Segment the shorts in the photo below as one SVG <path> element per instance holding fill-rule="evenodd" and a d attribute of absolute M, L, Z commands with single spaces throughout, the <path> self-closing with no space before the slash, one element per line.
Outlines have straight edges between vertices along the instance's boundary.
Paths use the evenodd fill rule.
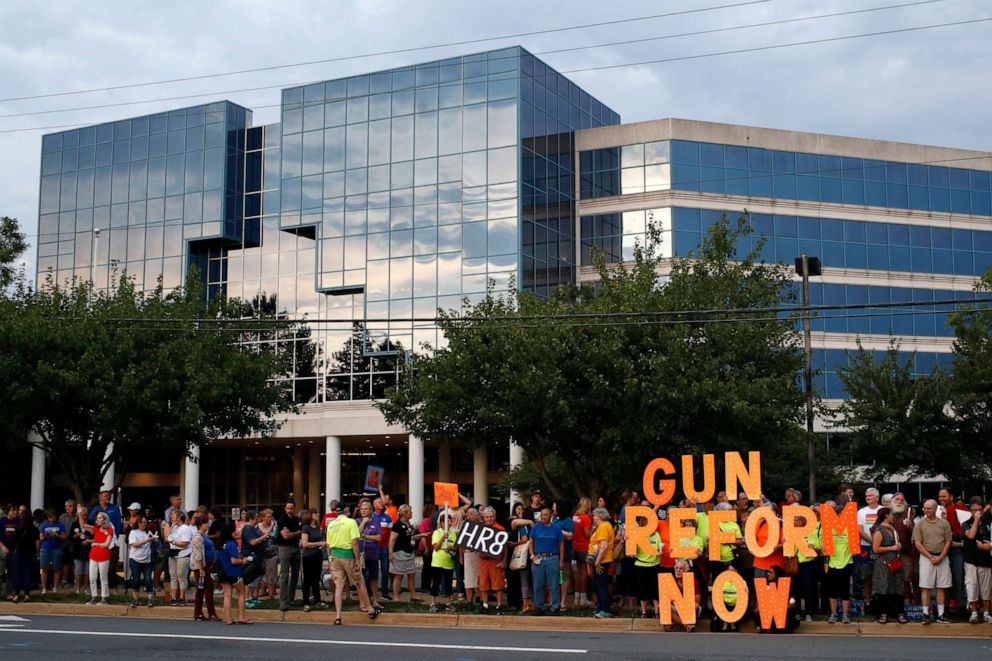
<path fill-rule="evenodd" d="M 586 559 L 588 555 L 587 551 L 574 551 L 574 557 L 577 562 L 580 566 L 585 563 L 586 563 Z"/>
<path fill-rule="evenodd" d="M 50 568 L 55 569 L 60 569 L 62 565 L 62 548 L 54 549 L 45 549 L 43 546 L 40 550 L 40 570 L 46 570 Z"/>
<path fill-rule="evenodd" d="M 479 568 L 480 558 L 478 553 L 466 550 L 463 556 L 464 560 L 464 587 L 467 589 L 478 589 L 480 581 L 479 572 Z"/>
<path fill-rule="evenodd" d="M 575 557 L 575 553 L 573 547 L 569 542 L 564 545 L 565 552 L 564 559 L 567 565 L 571 565 L 571 563 Z"/>
<path fill-rule="evenodd" d="M 405 576 L 416 574 L 415 559 L 413 553 L 402 551 L 395 551 L 392 560 L 389 565 L 389 571 L 390 575 Z"/>
<path fill-rule="evenodd" d="M 658 582 L 659 570 L 659 565 L 647 566 L 635 565 L 636 589 L 638 601 L 646 602 L 657 601 L 659 597 L 659 586 Z"/>
<path fill-rule="evenodd" d="M 842 568 L 828 568 L 824 583 L 826 596 L 831 599 L 850 600 L 851 596 L 851 579 L 853 571 L 853 565 L 849 564 Z"/>
<path fill-rule="evenodd" d="M 919 560 L 919 587 L 922 589 L 933 589 L 935 588 L 944 589 L 952 587 L 952 576 L 949 558 L 945 556 L 939 564 L 935 565 L 925 556 L 921 556 Z"/>
<path fill-rule="evenodd" d="M 978 566 L 965 562 L 964 566 L 965 584 L 967 592 L 967 598 L 969 602 L 975 602 L 992 599 L 992 567 Z"/>
<path fill-rule="evenodd" d="M 88 559 L 75 559 L 74 557 L 73 561 L 73 573 L 77 576 L 84 576 L 88 575 L 89 562 Z"/>
<path fill-rule="evenodd" d="M 482 591 L 499 591 L 504 589 L 506 585 L 505 570 L 496 566 L 501 561 L 497 559 L 479 557 L 478 588 Z"/>
<path fill-rule="evenodd" d="M 273 556 L 264 560 L 264 575 L 266 583 L 270 586 L 277 584 L 278 570 L 278 556 Z"/>
<path fill-rule="evenodd" d="M 362 578 L 358 570 L 355 565 L 355 560 L 351 558 L 332 557 L 330 561 L 330 566 L 334 581 L 336 585 L 343 585 L 346 579 L 350 585 L 356 586 L 362 583 Z"/>
<path fill-rule="evenodd" d="M 222 584 L 226 584 L 234 586 L 242 582 L 243 579 L 242 576 L 233 577 L 225 574 L 218 576 L 217 581 Z"/>
<path fill-rule="evenodd" d="M 379 578 L 380 561 L 379 556 L 371 557 L 366 556 L 364 560 L 364 573 L 370 581 Z"/>

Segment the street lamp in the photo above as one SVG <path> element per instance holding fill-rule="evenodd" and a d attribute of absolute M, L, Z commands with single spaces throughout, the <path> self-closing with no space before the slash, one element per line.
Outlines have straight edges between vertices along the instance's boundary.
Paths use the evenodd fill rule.
<path fill-rule="evenodd" d="M 795 260 L 796 273 L 802 277 L 802 292 L 804 347 L 805 359 L 804 380 L 806 399 L 806 421 L 808 436 L 809 492 L 810 503 L 815 502 L 816 498 L 815 453 L 815 438 L 813 434 L 814 417 L 813 408 L 811 322 L 809 307 L 809 276 L 822 276 L 822 268 L 820 259 L 803 254 Z"/>

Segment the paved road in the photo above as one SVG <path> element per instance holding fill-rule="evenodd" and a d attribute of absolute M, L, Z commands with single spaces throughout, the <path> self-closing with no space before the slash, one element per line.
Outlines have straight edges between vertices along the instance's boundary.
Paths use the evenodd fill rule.
<path fill-rule="evenodd" d="M 280 623 L 257 623 L 251 626 L 102 617 L 30 616 L 20 620 L 0 618 L 0 659 L 60 660 L 77 659 L 149 660 L 154 659 L 215 660 L 219 657 L 252 661 L 331 658 L 457 660 L 561 660 L 708 659 L 836 659 L 906 660 L 918 659 L 992 659 L 992 640 L 821 636 L 778 636 L 695 634 L 594 633 L 463 630 L 365 626 L 342 627 Z"/>

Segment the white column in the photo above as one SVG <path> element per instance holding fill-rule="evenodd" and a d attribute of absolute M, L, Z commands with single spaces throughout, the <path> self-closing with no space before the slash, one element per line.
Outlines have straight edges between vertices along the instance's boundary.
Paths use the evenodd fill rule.
<path fill-rule="evenodd" d="M 473 500 L 476 504 L 480 504 L 484 505 L 488 504 L 488 454 L 487 447 L 483 446 L 474 449 L 473 456 Z"/>
<path fill-rule="evenodd" d="M 192 446 L 190 453 L 192 458 L 188 456 L 184 460 L 185 466 L 183 506 L 187 511 L 196 509 L 199 504 L 200 496 L 199 492 L 200 472 L 200 467 L 199 460 L 201 451 L 199 446 Z"/>
<path fill-rule="evenodd" d="M 44 450 L 36 446 L 32 446 L 31 482 L 30 495 L 30 506 L 32 511 L 38 509 L 45 509 L 45 503 L 46 458 Z M 29 434 L 29 442 L 39 442 L 40 438 L 33 432 Z"/>
<path fill-rule="evenodd" d="M 517 468 L 523 463 L 524 455 L 524 450 L 511 439 L 510 441 L 509 454 L 509 464 L 511 469 Z M 510 492 L 510 508 L 514 502 L 520 501 L 521 495 L 517 490 L 513 489 Z"/>
<path fill-rule="evenodd" d="M 408 438 L 408 487 L 407 502 L 412 510 L 412 521 L 419 521 L 424 507 L 424 444 L 421 439 L 411 434 Z"/>
<path fill-rule="evenodd" d="M 116 479 L 114 463 L 110 463 L 103 477 L 101 485 L 101 491 L 110 491 L 113 499 L 115 494 L 113 493 Z M 105 461 L 113 452 L 113 443 L 109 443 L 106 450 L 104 458 Z"/>
<path fill-rule="evenodd" d="M 332 500 L 340 500 L 341 496 L 341 438 L 333 435 L 326 438 L 325 460 L 326 458 L 325 477 L 325 500 L 328 502 Z"/>

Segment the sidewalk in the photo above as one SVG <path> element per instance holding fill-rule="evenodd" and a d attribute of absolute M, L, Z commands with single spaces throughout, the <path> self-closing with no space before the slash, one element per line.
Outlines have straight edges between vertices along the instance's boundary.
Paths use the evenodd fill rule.
<path fill-rule="evenodd" d="M 395 613 L 384 612 L 372 623 L 364 613 L 356 611 L 344 611 L 343 622 L 348 625 L 454 628 L 494 629 L 567 632 L 572 631 L 596 631 L 616 633 L 662 633 L 663 629 L 657 621 L 620 617 L 603 620 L 565 616 L 507 616 L 463 614 Z M 961 623 L 925 626 L 917 623 L 902 625 L 891 623 L 883 625 L 872 622 L 856 622 L 849 625 L 814 622 L 802 624 L 797 633 L 811 635 L 918 637 L 992 638 L 992 625 Z M 213 628 L 210 623 L 192 622 L 192 608 L 163 606 L 132 608 L 126 605 L 93 606 L 71 603 L 41 603 L 13 604 L 0 602 L 0 615 L 61 615 L 84 616 L 92 615 L 149 619 L 189 620 L 194 627 Z M 284 613 L 277 610 L 251 610 L 248 615 L 253 621 L 332 625 L 334 611 L 306 612 L 292 610 Z M 696 632 L 709 632 L 708 621 L 702 620 Z M 754 633 L 754 627 L 749 623 L 742 628 L 741 633 Z"/>

